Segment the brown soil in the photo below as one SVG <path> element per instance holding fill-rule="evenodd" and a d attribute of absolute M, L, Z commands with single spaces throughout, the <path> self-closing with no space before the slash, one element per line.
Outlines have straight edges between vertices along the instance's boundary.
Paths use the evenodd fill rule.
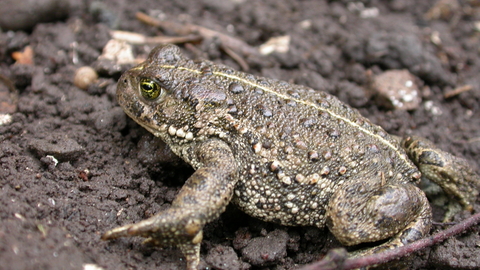
<path fill-rule="evenodd" d="M 253 46 L 259 46 L 273 36 L 291 35 L 290 51 L 285 54 L 276 53 L 262 58 L 246 56 L 252 74 L 281 79 L 331 92 L 392 133 L 397 135 L 414 134 L 429 138 L 445 150 L 466 158 L 480 173 L 480 73 L 479 42 L 480 2 L 467 0 L 433 1 L 394 0 L 388 1 L 232 1 L 224 0 L 154 1 L 150 0 L 128 1 L 107 0 L 102 2 L 86 1 L 60 7 L 55 16 L 39 17 L 39 21 L 62 18 L 58 21 L 23 26 L 25 30 L 4 31 L 0 33 L 0 84 L 1 112 L 12 115 L 12 123 L 0 125 L 0 269 L 86 269 L 86 264 L 94 264 L 105 269 L 183 269 L 185 264 L 179 250 L 144 246 L 137 237 L 105 242 L 100 239 L 101 234 L 116 226 L 139 221 L 167 207 L 184 181 L 193 171 L 167 152 L 161 143 L 125 116 L 115 101 L 116 80 L 127 67 L 97 60 L 110 36 L 110 28 L 160 36 L 160 31 L 137 21 L 134 15 L 138 10 L 174 22 L 185 21 L 210 28 L 240 39 Z M 206 226 L 202 248 L 202 269 L 288 269 L 317 260 L 329 249 L 339 245 L 327 230 L 312 228 L 289 228 L 262 222 L 248 216 L 231 206 L 220 218 Z M 375 74 L 388 69 L 407 69 L 421 80 L 423 103 L 413 111 L 390 110 L 380 107 L 367 92 L 369 71 Z M 409 269 L 476 269 L 480 268 L 479 225 L 464 234 L 421 252 L 409 264 Z M 220 49 L 218 39 L 209 39 L 183 48 L 187 53 L 239 68 L 238 64 Z M 83 91 L 72 84 L 75 70 L 82 65 L 94 66 L 100 76 L 100 80 Z M 11 53 L 21 51 L 28 45 L 33 49 L 33 64 L 16 64 Z M 447 99 L 443 94 L 463 85 L 471 85 L 471 90 Z M 2 14 L 13 11 L 15 6 L 27 0 L 6 1 L 0 8 Z M 135 45 L 135 55 L 145 56 L 154 45 Z M 9 79 L 14 82 L 19 99 L 9 97 Z M 435 220 L 440 221 L 443 213 L 442 207 L 434 207 Z M 379 14 L 371 18 L 361 18 L 374 8 Z M 468 217 L 470 213 L 461 213 L 454 221 Z M 444 226 L 434 226 L 432 232 L 442 230 Z"/>

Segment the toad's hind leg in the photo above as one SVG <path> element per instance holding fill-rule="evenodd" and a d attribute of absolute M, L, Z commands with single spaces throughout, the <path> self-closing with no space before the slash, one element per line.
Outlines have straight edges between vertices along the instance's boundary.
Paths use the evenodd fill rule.
<path fill-rule="evenodd" d="M 346 183 L 334 193 L 327 208 L 327 225 L 330 230 L 341 243 L 349 246 L 362 243 L 379 241 L 390 238 L 390 240 L 379 246 L 372 248 L 360 254 L 369 254 L 405 245 L 422 238 L 428 234 L 431 223 L 431 209 L 423 192 L 415 186 L 409 183 L 379 184 L 374 184 L 370 181 L 353 180 Z"/>
<path fill-rule="evenodd" d="M 103 235 L 101 239 L 106 240 L 129 236 L 141 236 L 147 238 L 146 242 L 163 246 L 176 246 L 180 248 L 186 258 L 188 270 L 197 270 L 199 263 L 200 246 L 203 236 L 202 231 L 205 224 L 216 218 L 224 211 L 232 196 L 237 177 L 237 168 L 233 154 L 228 145 L 221 141 L 215 140 L 209 140 L 192 149 L 196 158 L 202 165 L 186 182 L 178 195 L 172 203 L 171 208 L 163 211 L 148 219 L 135 224 L 130 224 L 110 230 Z"/>

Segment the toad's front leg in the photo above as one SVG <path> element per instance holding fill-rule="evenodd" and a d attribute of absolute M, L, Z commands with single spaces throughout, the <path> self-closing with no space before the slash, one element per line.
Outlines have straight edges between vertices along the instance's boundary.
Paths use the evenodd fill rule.
<path fill-rule="evenodd" d="M 147 238 L 146 242 L 164 246 L 174 245 L 180 248 L 187 259 L 187 270 L 196 270 L 200 259 L 199 255 L 202 238 L 202 230 L 204 225 L 216 218 L 224 211 L 232 196 L 237 177 L 237 168 L 233 154 L 229 146 L 224 142 L 217 140 L 209 140 L 195 147 L 194 151 L 196 158 L 202 165 L 186 182 L 179 194 L 173 202 L 171 208 L 161 212 L 148 219 L 135 224 L 130 224 L 110 230 L 103 235 L 101 239 L 106 240 L 129 236 L 141 236 Z"/>

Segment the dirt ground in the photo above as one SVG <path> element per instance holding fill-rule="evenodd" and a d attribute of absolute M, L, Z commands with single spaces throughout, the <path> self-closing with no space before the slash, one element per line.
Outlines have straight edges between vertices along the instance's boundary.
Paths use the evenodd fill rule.
<path fill-rule="evenodd" d="M 277 36 L 291 36 L 288 53 L 274 53 L 262 58 L 242 55 L 253 74 L 285 80 L 332 93 L 393 134 L 400 135 L 416 134 L 430 139 L 443 149 L 467 159 L 476 171 L 480 172 L 480 7 L 479 0 L 301 1 L 278 0 L 126 1 L 62 1 L 44 1 L 45 14 L 29 13 L 24 0 L 8 1 L 0 5 L 0 13 L 13 15 L 8 23 L 19 21 L 24 24 L 2 25 L 0 36 L 0 106 L 0 269 L 136 269 L 185 269 L 184 259 L 178 250 L 145 246 L 140 238 L 129 238 L 106 242 L 99 239 L 104 232 L 117 226 L 142 220 L 167 207 L 192 170 L 168 152 L 162 143 L 125 116 L 115 99 L 116 82 L 122 72 L 132 66 L 98 59 L 106 43 L 111 39 L 110 30 L 132 31 L 150 36 L 176 34 L 143 24 L 134 17 L 138 10 L 162 20 L 196 24 L 230 35 L 256 47 Z M 331 248 L 340 246 L 327 230 L 315 228 L 289 228 L 259 221 L 230 206 L 220 218 L 206 226 L 201 252 L 203 269 L 291 269 L 317 260 Z M 480 224 L 461 235 L 418 253 L 408 265 L 408 269 L 480 269 Z M 422 100 L 418 107 L 409 111 L 388 109 L 371 94 L 368 74 L 377 74 L 390 69 L 407 69 L 417 77 Z M 210 38 L 181 47 L 191 57 L 202 57 L 240 69 L 240 65 L 222 50 L 218 39 Z M 74 72 L 81 66 L 92 66 L 101 77 L 84 91 L 73 85 Z M 144 57 L 155 45 L 133 45 L 135 57 Z M 441 222 L 444 209 L 434 205 L 435 220 Z M 445 94 L 460 88 L 469 90 L 446 98 Z M 464 212 L 455 217 L 455 222 L 472 215 Z M 449 227 L 436 224 L 432 232 Z M 21 6 L 27 13 L 18 12 Z M 480 210 L 478 199 L 475 210 Z"/>

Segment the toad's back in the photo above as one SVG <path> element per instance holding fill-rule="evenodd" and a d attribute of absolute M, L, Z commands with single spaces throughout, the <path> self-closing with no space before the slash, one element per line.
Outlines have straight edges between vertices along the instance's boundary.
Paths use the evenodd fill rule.
<path fill-rule="evenodd" d="M 331 195 L 339 185 L 349 180 L 360 179 L 381 185 L 387 183 L 415 180 L 419 178 L 419 173 L 395 140 L 382 129 L 360 115 L 357 111 L 342 103 L 334 96 L 302 86 L 288 84 L 281 81 L 255 77 L 226 68 L 211 67 L 208 74 L 198 74 L 198 85 L 215 84 L 216 90 L 225 93 L 225 106 L 218 119 L 223 119 L 215 127 L 234 150 L 240 169 L 241 175 L 236 187 L 234 201 L 247 213 L 265 220 L 279 222 L 285 225 L 308 225 L 323 226 L 325 221 L 325 208 Z"/>

